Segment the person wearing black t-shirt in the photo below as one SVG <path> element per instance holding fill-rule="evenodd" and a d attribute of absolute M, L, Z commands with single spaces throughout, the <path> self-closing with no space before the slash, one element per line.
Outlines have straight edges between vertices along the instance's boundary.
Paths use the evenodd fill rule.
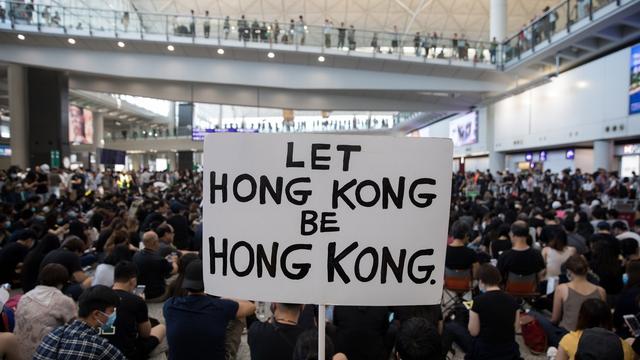
<path fill-rule="evenodd" d="M 294 349 L 298 336 L 304 331 L 298 324 L 299 315 L 302 309 L 302 305 L 296 304 L 276 303 L 275 308 L 274 317 L 266 322 L 254 321 L 250 327 L 248 334 L 248 343 L 251 348 L 251 360 L 288 360 L 292 359 Z"/>
<path fill-rule="evenodd" d="M 16 241 L 9 244 L 0 250 L 0 284 L 11 283 L 17 279 L 18 275 L 17 271 L 18 269 L 29 252 L 35 241 L 36 235 L 34 231 L 30 230 L 20 230 L 20 233 L 16 237 Z"/>
<path fill-rule="evenodd" d="M 71 182 L 71 190 L 75 192 L 78 198 L 84 196 L 86 179 L 84 174 L 83 173 L 81 168 L 78 168 L 74 174 L 71 177 L 70 184 Z"/>
<path fill-rule="evenodd" d="M 157 234 L 151 230 L 143 234 L 143 239 L 144 249 L 138 252 L 134 255 L 133 260 L 139 270 L 138 281 L 141 285 L 145 285 L 145 296 L 148 302 L 163 302 L 169 295 L 166 291 L 166 286 L 165 279 L 171 275 L 177 273 L 178 267 L 176 262 L 178 256 L 171 256 L 166 259 L 157 254 L 160 248 L 159 241 Z"/>
<path fill-rule="evenodd" d="M 504 252 L 498 259 L 498 268 L 506 282 L 509 273 L 521 275 L 526 275 L 537 274 L 542 275 L 542 272 L 546 267 L 545 263 L 540 251 L 531 248 L 527 243 L 529 232 L 527 225 L 524 221 L 515 221 L 511 227 L 511 235 L 512 249 Z"/>
<path fill-rule="evenodd" d="M 149 358 L 151 353 L 158 350 L 158 346 L 164 340 L 166 332 L 165 326 L 160 324 L 153 327 L 148 316 L 148 308 L 142 297 L 132 293 L 137 285 L 137 269 L 134 263 L 127 261 L 122 261 L 116 265 L 114 272 L 114 283 L 113 288 L 120 299 L 120 303 L 117 309 L 117 316 L 114 325 L 116 330 L 114 335 L 103 336 L 112 344 L 118 348 L 129 360 L 143 360 Z"/>
<path fill-rule="evenodd" d="M 76 300 L 78 299 L 83 290 L 91 286 L 92 278 L 85 273 L 81 266 L 80 257 L 83 253 L 85 244 L 82 240 L 75 236 L 69 236 L 63 243 L 61 248 L 48 253 L 41 262 L 40 269 L 44 268 L 47 264 L 54 263 L 60 264 L 66 268 L 71 277 L 68 286 L 63 289 L 64 293 L 72 296 Z"/>
<path fill-rule="evenodd" d="M 382 306 L 335 306 L 333 314 L 333 323 L 336 328 L 335 342 L 336 352 L 344 353 L 349 360 L 381 360 L 389 358 L 393 344 L 387 336 L 389 325 L 389 308 Z"/>
<path fill-rule="evenodd" d="M 474 298 L 472 307 L 469 312 L 469 320 L 467 328 L 457 322 L 453 321 L 446 324 L 443 337 L 444 346 L 447 350 L 454 340 L 466 354 L 465 359 L 503 359 L 508 360 L 520 358 L 519 347 L 515 339 L 516 330 L 519 325 L 519 308 L 515 299 L 500 289 L 501 278 L 500 273 L 496 268 L 489 264 L 484 264 L 478 269 L 479 287 L 482 293 Z"/>
<path fill-rule="evenodd" d="M 478 266 L 478 261 L 476 253 L 471 249 L 466 246 L 471 232 L 471 229 L 466 222 L 459 220 L 454 222 L 451 228 L 451 233 L 453 240 L 447 247 L 445 262 L 445 266 L 447 269 L 458 270 L 473 270 L 474 274 Z"/>
<path fill-rule="evenodd" d="M 504 224 L 499 226 L 497 230 L 497 238 L 490 242 L 490 252 L 493 259 L 498 259 L 501 254 L 506 251 L 511 249 L 512 247 L 511 241 L 509 237 L 510 227 Z"/>
<path fill-rule="evenodd" d="M 48 179 L 49 167 L 46 163 L 40 166 L 36 166 L 36 182 L 35 193 L 43 197 L 43 201 L 47 201 L 47 196 L 49 192 L 49 181 Z"/>

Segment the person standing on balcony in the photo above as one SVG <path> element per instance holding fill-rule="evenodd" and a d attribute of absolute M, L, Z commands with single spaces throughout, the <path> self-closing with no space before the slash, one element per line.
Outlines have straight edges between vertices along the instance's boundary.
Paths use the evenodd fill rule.
<path fill-rule="evenodd" d="M 428 32 L 427 32 L 421 42 L 421 44 L 424 50 L 424 57 L 427 58 L 429 53 L 429 36 Z"/>
<path fill-rule="evenodd" d="M 330 48 L 331 46 L 331 38 L 332 26 L 331 22 L 327 19 L 325 19 L 324 28 L 323 26 L 324 42 L 325 48 Z"/>
<path fill-rule="evenodd" d="M 452 52 L 451 57 L 454 58 L 459 57 L 460 55 L 458 49 L 459 51 L 458 44 L 458 36 L 455 32 L 451 43 L 452 48 Z"/>
<path fill-rule="evenodd" d="M 397 52 L 399 41 L 399 35 L 398 30 L 396 25 L 394 25 L 393 30 L 390 53 L 394 53 Z"/>
<path fill-rule="evenodd" d="M 355 30 L 354 26 L 352 25 L 351 24 L 348 32 L 348 36 L 349 50 L 354 50 L 356 49 Z"/>
<path fill-rule="evenodd" d="M 203 26 L 204 34 L 205 38 L 209 38 L 210 34 L 210 25 L 211 27 L 210 21 L 209 12 L 207 9 L 205 12 L 205 18 Z"/>
<path fill-rule="evenodd" d="M 263 22 L 260 28 L 260 42 L 267 42 L 269 38 L 268 29 L 266 23 L 267 22 Z"/>
<path fill-rule="evenodd" d="M 247 24 L 245 19 L 245 15 L 241 15 L 241 18 L 237 21 L 238 37 L 239 42 L 245 38 L 244 32 L 245 34 L 245 29 Z"/>
<path fill-rule="evenodd" d="M 46 26 L 50 26 L 51 20 L 50 6 L 46 6 L 42 14 L 42 17 Z"/>
<path fill-rule="evenodd" d="M 549 29 L 551 37 L 555 32 L 556 28 L 556 23 L 558 19 L 558 14 L 556 9 L 554 9 L 549 15 Z"/>
<path fill-rule="evenodd" d="M 277 18 L 274 22 L 273 27 L 273 31 L 272 33 L 273 37 L 273 41 L 276 43 L 278 43 L 278 39 L 280 35 L 280 28 Z"/>
<path fill-rule="evenodd" d="M 373 37 L 371 43 L 372 48 L 374 53 L 378 52 L 379 54 L 380 50 L 378 43 L 378 34 L 374 32 Z M 355 128 L 355 117 L 354 119 L 354 123 L 353 128 Z"/>
<path fill-rule="evenodd" d="M 27 3 L 25 7 L 25 11 L 27 16 L 27 20 L 29 24 L 32 24 L 33 20 L 34 5 L 32 0 L 31 2 Z"/>
<path fill-rule="evenodd" d="M 340 26 L 338 29 L 338 43 L 337 47 L 338 49 L 342 49 L 344 46 L 346 33 L 346 29 L 344 25 L 344 22 L 341 22 Z"/>
<path fill-rule="evenodd" d="M 195 36 L 195 14 L 193 9 L 190 10 L 191 15 L 191 19 L 189 27 L 189 31 L 192 36 Z"/>
<path fill-rule="evenodd" d="M 295 44 L 295 24 L 294 19 L 290 19 L 289 30 L 289 38 L 288 40 L 292 43 L 290 44 Z"/>
<path fill-rule="evenodd" d="M 493 64 L 497 63 L 496 62 L 496 54 L 498 45 L 496 37 L 493 37 L 493 39 L 490 46 L 490 62 Z"/>
<path fill-rule="evenodd" d="M 224 21 L 223 26 L 224 39 L 227 40 L 230 32 L 230 25 L 229 16 L 226 16 Z"/>
<path fill-rule="evenodd" d="M 549 13 L 550 8 L 551 7 L 547 6 L 542 10 L 543 15 L 542 22 L 542 31 L 544 35 L 545 40 L 549 41 L 550 39 L 550 19 L 551 13 Z"/>
<path fill-rule="evenodd" d="M 431 37 L 431 47 L 434 59 L 435 57 L 436 59 L 436 54 L 438 42 L 438 34 L 435 32 L 434 31 Z"/>
<path fill-rule="evenodd" d="M 588 9 L 589 5 L 589 0 L 576 0 L 577 2 L 576 6 L 577 8 L 577 17 L 576 21 L 578 21 L 586 16 L 587 14 Z"/>
<path fill-rule="evenodd" d="M 59 28 L 61 19 L 59 13 L 56 11 L 51 21 L 52 25 L 54 25 Z"/>
<path fill-rule="evenodd" d="M 129 16 L 129 12 L 127 12 L 125 11 L 121 20 L 121 24 L 123 25 L 124 32 L 127 32 L 128 30 L 129 23 L 130 19 Z"/>
<path fill-rule="evenodd" d="M 413 42 L 414 43 L 415 55 L 418 57 L 420 57 L 421 53 L 421 39 L 420 32 L 416 32 Z"/>
<path fill-rule="evenodd" d="M 458 41 L 458 57 L 464 60 L 467 60 L 467 41 L 465 40 L 465 36 L 463 33 Z"/>
<path fill-rule="evenodd" d="M 257 42 L 259 41 L 260 33 L 260 26 L 257 20 L 258 19 L 254 19 L 251 26 L 251 38 L 253 42 Z"/>
<path fill-rule="evenodd" d="M 300 46 L 301 45 L 305 45 L 305 39 L 306 25 L 303 19 L 303 15 L 300 15 L 298 20 L 296 24 L 296 36 L 298 37 Z"/>

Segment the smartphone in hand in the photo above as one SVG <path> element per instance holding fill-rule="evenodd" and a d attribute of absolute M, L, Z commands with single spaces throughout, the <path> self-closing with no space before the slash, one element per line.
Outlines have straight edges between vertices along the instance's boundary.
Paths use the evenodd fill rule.
<path fill-rule="evenodd" d="M 144 285 L 138 285 L 133 291 L 134 294 L 136 295 L 144 298 L 144 293 L 146 286 Z"/>
<path fill-rule="evenodd" d="M 636 337 L 640 335 L 640 322 L 636 316 L 634 315 L 623 315 L 623 319 L 630 330 L 633 336 Z"/>

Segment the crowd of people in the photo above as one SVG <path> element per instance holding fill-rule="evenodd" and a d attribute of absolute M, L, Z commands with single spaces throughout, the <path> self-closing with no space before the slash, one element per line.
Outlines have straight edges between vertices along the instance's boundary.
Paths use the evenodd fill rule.
<path fill-rule="evenodd" d="M 72 172 L 43 165 L 25 171 L 14 167 L 0 173 L 0 304 L 0 355 L 8 359 L 156 359 L 168 355 L 169 359 L 235 359 L 245 330 L 251 359 L 311 359 L 317 356 L 318 308 L 312 305 L 280 303 L 265 304 L 251 300 L 220 299 L 204 293 L 201 246 L 202 240 L 202 174 L 194 172 L 91 172 L 80 168 Z M 639 333 L 628 320 L 640 312 L 639 221 L 631 222 L 614 208 L 616 203 L 635 203 L 640 177 L 619 179 L 616 174 L 601 171 L 591 174 L 567 170 L 557 174 L 546 171 L 453 174 L 452 201 L 445 265 L 445 302 L 436 305 L 375 307 L 357 306 L 329 306 L 327 313 L 327 359 L 440 359 L 460 351 L 470 359 L 519 359 L 524 348 L 520 344 L 558 359 L 594 358 L 631 359 L 640 348 Z M 452 274 L 467 274 L 468 290 L 451 287 Z M 149 306 L 162 306 L 161 318 L 150 317 Z M 531 335 L 537 329 L 541 341 L 532 344 Z M 523 282 L 531 288 L 522 292 Z"/>

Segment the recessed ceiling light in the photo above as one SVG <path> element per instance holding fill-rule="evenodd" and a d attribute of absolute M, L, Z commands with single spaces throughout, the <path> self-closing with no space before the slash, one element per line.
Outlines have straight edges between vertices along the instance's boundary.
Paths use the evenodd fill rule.
<path fill-rule="evenodd" d="M 269 52 L 267 55 L 268 58 L 274 58 L 275 56 L 275 54 L 273 52 Z"/>
<path fill-rule="evenodd" d="M 125 43 L 121 41 L 118 41 L 117 46 L 121 48 L 124 48 L 125 47 Z"/>
<path fill-rule="evenodd" d="M 68 41 L 69 44 L 74 45 L 76 42 L 76 40 L 72 38 L 69 38 Z"/>
<path fill-rule="evenodd" d="M 19 40 L 24 40 L 27 38 L 22 34 L 18 34 L 17 37 Z"/>
<path fill-rule="evenodd" d="M 168 51 L 174 51 L 175 49 L 173 45 L 168 45 L 167 48 Z"/>
<path fill-rule="evenodd" d="M 224 49 L 220 48 L 217 50 L 217 52 L 219 55 L 223 55 L 225 53 Z"/>
<path fill-rule="evenodd" d="M 319 56 L 318 59 L 319 62 L 323 62 L 325 61 L 325 57 L 323 56 Z"/>

